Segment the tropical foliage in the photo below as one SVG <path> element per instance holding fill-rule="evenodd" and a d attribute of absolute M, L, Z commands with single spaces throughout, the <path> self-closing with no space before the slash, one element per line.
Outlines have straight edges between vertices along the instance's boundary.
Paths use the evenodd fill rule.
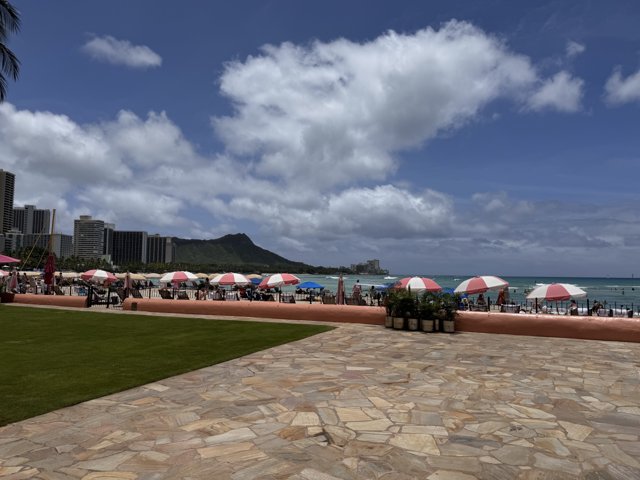
<path fill-rule="evenodd" d="M 16 81 L 19 73 L 20 62 L 16 56 L 7 46 L 7 41 L 10 33 L 14 33 L 18 31 L 20 27 L 20 19 L 18 11 L 6 0 L 0 0 L 0 102 L 4 101 L 6 97 L 7 85 L 6 75 Z"/>

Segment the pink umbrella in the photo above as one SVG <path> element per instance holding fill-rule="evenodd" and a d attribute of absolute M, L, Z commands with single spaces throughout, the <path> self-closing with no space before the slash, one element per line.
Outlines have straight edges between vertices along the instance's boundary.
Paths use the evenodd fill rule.
<path fill-rule="evenodd" d="M 477 276 L 463 281 L 454 291 L 454 293 L 463 293 L 472 294 L 483 293 L 489 290 L 501 289 L 510 284 L 499 277 L 493 276 Z"/>
<path fill-rule="evenodd" d="M 407 289 L 415 290 L 417 291 L 422 290 L 426 290 L 432 292 L 441 291 L 442 287 L 433 280 L 429 278 L 421 277 L 407 277 L 400 280 L 394 284 L 394 288 Z"/>
<path fill-rule="evenodd" d="M 0 270 L 0 277 L 5 277 L 10 275 L 10 273 L 4 270 Z"/>
<path fill-rule="evenodd" d="M 177 283 L 193 281 L 199 281 L 198 277 L 194 274 L 190 272 L 186 271 L 175 271 L 167 273 L 161 277 L 159 281 L 162 283 Z"/>
<path fill-rule="evenodd" d="M 528 294 L 526 299 L 543 299 L 549 301 L 564 301 L 573 298 L 579 298 L 586 297 L 588 293 L 576 286 L 571 284 L 554 283 L 552 284 L 546 284 L 537 287 Z"/>
<path fill-rule="evenodd" d="M 15 258 L 0 254 L 0 264 L 19 263 L 20 261 L 19 259 L 15 259 Z"/>
<path fill-rule="evenodd" d="M 80 276 L 83 280 L 98 283 L 108 283 L 113 282 L 117 280 L 116 276 L 112 273 L 99 269 L 94 269 L 83 272 Z"/>
<path fill-rule="evenodd" d="M 213 278 L 210 283 L 214 285 L 251 285 L 251 280 L 241 274 L 237 273 L 223 273 L 225 274 L 220 274 Z"/>
<path fill-rule="evenodd" d="M 294 285 L 300 283 L 300 279 L 296 276 L 291 274 L 285 273 L 275 274 L 268 277 L 261 281 L 261 283 L 257 286 L 260 288 L 271 288 L 278 287 L 286 285 Z"/>

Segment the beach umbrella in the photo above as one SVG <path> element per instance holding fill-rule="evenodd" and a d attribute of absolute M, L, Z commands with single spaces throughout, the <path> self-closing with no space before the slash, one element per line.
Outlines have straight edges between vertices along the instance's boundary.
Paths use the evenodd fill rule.
<path fill-rule="evenodd" d="M 97 283 L 101 283 L 105 282 L 107 283 L 112 282 L 117 280 L 116 276 L 112 273 L 99 269 L 93 269 L 85 272 L 80 275 L 83 280 Z"/>
<path fill-rule="evenodd" d="M 127 280 L 126 279 L 128 275 L 131 280 L 133 280 L 139 281 L 146 280 L 147 277 L 145 275 L 138 273 L 132 273 L 126 272 L 128 273 L 119 273 L 115 274 L 116 278 L 123 280 Z"/>
<path fill-rule="evenodd" d="M 281 273 L 277 274 L 274 274 L 267 277 L 259 283 L 259 288 L 269 288 L 280 287 L 286 285 L 295 285 L 300 283 L 300 279 L 296 276 L 291 274 L 285 273 Z"/>
<path fill-rule="evenodd" d="M 19 263 L 20 261 L 19 259 L 15 259 L 15 258 L 0 254 L 0 264 Z"/>
<path fill-rule="evenodd" d="M 44 283 L 50 287 L 54 285 L 55 278 L 54 275 L 56 270 L 55 261 L 55 256 L 51 253 L 49 253 L 45 266 L 44 271 Z"/>
<path fill-rule="evenodd" d="M 324 286 L 312 281 L 306 281 L 308 282 L 304 282 L 297 285 L 297 288 L 306 289 L 322 289 L 326 288 Z"/>
<path fill-rule="evenodd" d="M 208 279 L 209 277 L 209 275 L 204 273 L 197 273 L 195 274 L 198 279 Z"/>
<path fill-rule="evenodd" d="M 21 275 L 25 275 L 28 277 L 32 277 L 41 276 L 43 272 L 37 271 L 20 271 L 19 274 Z"/>
<path fill-rule="evenodd" d="M 10 292 L 17 291 L 18 287 L 18 276 L 17 272 L 13 272 L 10 276 L 8 287 Z"/>
<path fill-rule="evenodd" d="M 147 279 L 154 279 L 161 278 L 162 276 L 161 274 L 157 273 L 147 273 L 143 276 Z"/>
<path fill-rule="evenodd" d="M 572 284 L 555 283 L 551 284 L 545 284 L 537 287 L 527 295 L 527 299 L 541 299 L 549 301 L 561 301 L 568 300 L 572 298 L 582 298 L 587 296 L 587 292 Z"/>
<path fill-rule="evenodd" d="M 250 274 L 245 276 L 251 280 L 258 279 L 262 279 L 262 275 L 258 274 Z"/>
<path fill-rule="evenodd" d="M 187 271 L 173 271 L 175 272 L 170 272 L 163 275 L 160 279 L 160 283 L 178 283 L 192 281 L 198 281 L 198 277 L 192 273 Z"/>
<path fill-rule="evenodd" d="M 250 285 L 252 281 L 243 275 L 238 273 L 223 273 L 225 274 L 220 274 L 211 279 L 210 283 L 214 285 Z"/>
<path fill-rule="evenodd" d="M 336 296 L 336 304 L 340 304 L 341 305 L 345 303 L 345 299 L 344 280 L 342 274 L 338 277 L 338 282 Z"/>
<path fill-rule="evenodd" d="M 421 277 L 407 277 L 402 279 L 398 281 L 394 284 L 394 288 L 401 289 L 409 289 L 417 291 L 426 290 L 432 292 L 441 291 L 442 287 L 433 280 L 429 278 Z"/>
<path fill-rule="evenodd" d="M 3 270 L 0 269 L 0 277 L 5 277 L 10 275 L 10 272 Z"/>
<path fill-rule="evenodd" d="M 474 294 L 483 293 L 489 290 L 501 289 L 510 284 L 499 277 L 493 276 L 475 276 L 477 277 L 470 278 L 462 282 L 454 291 L 456 293 L 461 293 Z"/>

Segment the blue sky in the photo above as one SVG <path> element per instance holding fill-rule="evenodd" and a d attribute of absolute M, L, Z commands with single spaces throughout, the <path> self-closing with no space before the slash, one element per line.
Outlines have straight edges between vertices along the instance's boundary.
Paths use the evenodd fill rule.
<path fill-rule="evenodd" d="M 179 4 L 157 0 L 129 2 L 14 2 L 22 14 L 23 28 L 8 44 L 23 61 L 20 80 L 9 85 L 8 101 L 0 107 L 0 167 L 17 174 L 16 202 L 58 209 L 60 231 L 71 232 L 73 218 L 87 213 L 116 223 L 118 229 L 136 229 L 191 238 L 209 238 L 245 231 L 257 244 L 291 258 L 314 264 L 341 265 L 377 258 L 394 272 L 433 274 L 573 275 L 620 276 L 640 275 L 640 222 L 638 181 L 640 177 L 640 4 L 634 1 L 516 2 L 511 1 L 187 2 Z"/>

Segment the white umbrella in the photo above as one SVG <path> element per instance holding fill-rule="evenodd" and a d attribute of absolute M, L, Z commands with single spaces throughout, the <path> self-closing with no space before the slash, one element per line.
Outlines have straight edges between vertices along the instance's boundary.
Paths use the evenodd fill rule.
<path fill-rule="evenodd" d="M 278 287 L 286 285 L 294 285 L 300 283 L 300 279 L 296 276 L 291 274 L 285 273 L 271 275 L 260 282 L 258 286 L 260 288 L 271 288 Z"/>
<path fill-rule="evenodd" d="M 476 276 L 463 281 L 454 291 L 454 293 L 463 293 L 472 294 L 483 293 L 489 290 L 499 290 L 510 284 L 499 277 L 493 276 Z"/>
<path fill-rule="evenodd" d="M 165 283 L 176 283 L 192 281 L 198 281 L 198 277 L 192 273 L 187 271 L 176 271 L 167 273 L 160 278 L 160 282 Z"/>
<path fill-rule="evenodd" d="M 572 284 L 555 283 L 551 284 L 545 284 L 537 287 L 527 295 L 527 299 L 543 299 L 549 301 L 561 301 L 568 300 L 572 298 L 583 298 L 587 296 L 587 292 Z"/>
<path fill-rule="evenodd" d="M 426 290 L 431 292 L 440 291 L 442 290 L 442 287 L 433 280 L 429 278 L 421 277 L 406 277 L 396 282 L 393 286 L 394 288 L 409 289 L 413 291 L 417 291 Z"/>
<path fill-rule="evenodd" d="M 147 273 L 143 275 L 146 279 L 150 279 L 161 278 L 162 276 L 161 274 L 157 273 Z"/>
<path fill-rule="evenodd" d="M 216 276 L 209 282 L 213 285 L 250 285 L 252 281 L 243 275 L 238 273 L 225 273 Z"/>
<path fill-rule="evenodd" d="M 116 276 L 112 273 L 99 269 L 92 269 L 81 274 L 80 276 L 83 280 L 88 281 L 99 283 L 107 282 L 112 282 L 117 280 Z"/>

